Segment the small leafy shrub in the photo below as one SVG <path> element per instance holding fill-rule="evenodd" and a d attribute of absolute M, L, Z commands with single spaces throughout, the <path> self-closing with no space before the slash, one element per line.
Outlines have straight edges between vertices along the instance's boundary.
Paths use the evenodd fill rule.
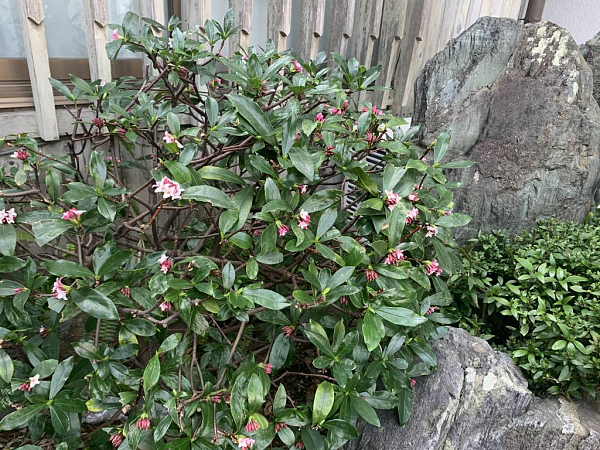
<path fill-rule="evenodd" d="M 449 213 L 453 199 L 442 170 L 470 165 L 460 162 L 442 163 L 450 137 L 445 133 L 432 148 L 422 149 L 409 143 L 416 129 L 401 134 L 402 120 L 367 104 L 356 104 L 353 93 L 370 89 L 379 72 L 333 55 L 335 68 L 327 69 L 324 54 L 304 63 L 287 52 L 278 55 L 270 44 L 263 53 L 241 51 L 226 59 L 218 53 L 234 30 L 231 11 L 222 25 L 210 20 L 200 29 L 183 31 L 175 17 L 166 28 L 130 13 L 115 29 L 108 51 L 112 58 L 123 48 L 147 55 L 158 75 L 142 81 L 128 78 L 105 83 L 72 77 L 72 89 L 53 79 L 53 86 L 78 106 L 85 102 L 94 115 L 86 118 L 80 108 L 73 110 L 76 133 L 67 142 L 67 155 L 47 154 L 30 136 L 9 136 L 4 142 L 14 148 L 17 167 L 3 166 L 1 182 L 0 280 L 0 398 L 7 413 L 0 422 L 1 432 L 27 427 L 19 441 L 37 443 L 43 436 L 64 448 L 258 449 L 279 448 L 335 449 L 357 436 L 355 425 L 359 417 L 378 426 L 377 409 L 398 409 L 402 424 L 410 418 L 413 378 L 434 371 L 437 361 L 428 341 L 443 336 L 451 319 L 440 308 L 451 301 L 445 280 L 461 263 L 446 247 L 454 245 L 450 228 L 468 223 L 469 217 Z M 82 413 L 110 411 L 102 425 L 90 428 L 81 424 Z M 376 151 L 385 155 L 379 164 L 366 161 Z M 156 36 L 149 26 L 158 27 L 165 36 Z"/>
<path fill-rule="evenodd" d="M 450 279 L 450 284 L 455 296 L 461 326 L 487 339 L 509 354 L 523 370 L 535 390 L 581 398 L 583 391 L 593 396 L 600 382 L 600 217 L 590 215 L 585 224 L 545 220 L 530 232 L 510 240 L 502 231 L 480 236 L 474 244 L 462 250 L 464 268 Z"/>

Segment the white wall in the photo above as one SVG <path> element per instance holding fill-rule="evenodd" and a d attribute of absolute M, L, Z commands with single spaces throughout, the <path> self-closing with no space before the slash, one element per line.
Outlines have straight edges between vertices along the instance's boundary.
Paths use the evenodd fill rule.
<path fill-rule="evenodd" d="M 551 21 L 567 29 L 579 44 L 584 43 L 600 32 L 600 0 L 547 0 L 543 16 L 545 20 Z"/>

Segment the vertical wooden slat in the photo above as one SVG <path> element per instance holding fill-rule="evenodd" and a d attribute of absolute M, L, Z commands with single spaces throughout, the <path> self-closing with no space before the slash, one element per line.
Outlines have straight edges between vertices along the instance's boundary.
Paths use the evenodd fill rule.
<path fill-rule="evenodd" d="M 481 11 L 483 0 L 471 0 L 470 2 L 468 15 L 467 16 L 467 21 L 466 28 L 470 27 L 474 23 L 476 22 L 479 17 L 481 17 Z"/>
<path fill-rule="evenodd" d="M 108 7 L 107 0 L 83 0 L 83 7 L 85 26 L 86 38 L 91 77 L 92 80 L 103 80 L 107 82 L 111 80 L 111 65 L 106 52 L 105 46 L 108 41 Z"/>
<path fill-rule="evenodd" d="M 44 25 L 44 11 L 43 0 L 22 0 L 18 2 L 20 19 L 22 28 L 22 36 L 34 101 L 36 118 L 41 138 L 46 141 L 55 140 L 59 138 L 57 119 L 52 88 L 48 80 L 51 75 L 49 63 Z"/>
<path fill-rule="evenodd" d="M 371 66 L 372 57 L 375 44 L 375 41 L 379 38 L 381 27 L 383 4 L 383 0 L 358 0 L 357 7 L 357 11 L 355 25 L 355 56 L 359 62 L 367 67 Z"/>
<path fill-rule="evenodd" d="M 519 19 L 523 19 L 527 10 L 529 2 L 529 0 L 522 0 L 522 3 L 521 8 L 519 12 Z"/>
<path fill-rule="evenodd" d="M 287 40 L 291 31 L 291 22 L 292 0 L 269 0 L 268 5 L 267 28 L 267 39 L 272 39 L 276 49 L 279 52 L 287 48 Z"/>
<path fill-rule="evenodd" d="M 444 48 L 446 44 L 453 36 L 453 26 L 457 14 L 458 4 L 461 0 L 445 0 L 445 7 L 443 11 L 443 16 L 437 33 L 439 34 L 437 48 L 434 52 L 429 54 L 427 58 L 440 51 Z M 432 33 L 436 31 L 430 26 Z"/>
<path fill-rule="evenodd" d="M 301 0 L 301 15 L 299 20 L 301 20 L 299 42 L 298 52 L 303 59 L 307 60 L 315 57 L 318 52 L 319 46 L 319 40 L 322 36 L 324 32 L 324 23 L 326 4 L 326 0 Z"/>
<path fill-rule="evenodd" d="M 235 35 L 230 38 L 230 53 L 232 54 L 239 49 L 239 45 L 246 50 L 249 45 L 249 40 L 252 29 L 253 5 L 253 0 L 229 0 L 230 8 L 234 9 L 235 13 L 235 26 L 241 26 L 241 30 Z"/>
<path fill-rule="evenodd" d="M 468 27 L 468 16 L 470 8 L 470 0 L 460 0 L 456 12 L 456 16 L 454 21 L 453 28 L 452 38 L 456 37 L 466 30 Z"/>
<path fill-rule="evenodd" d="M 517 20 L 520 18 L 520 12 L 523 2 L 522 0 L 512 0 L 511 8 L 510 9 L 509 13 L 509 17 L 514 19 Z"/>
<path fill-rule="evenodd" d="M 445 8 L 445 0 L 443 5 L 440 0 L 424 0 L 420 29 L 415 43 L 410 61 L 410 67 L 402 100 L 402 108 L 412 108 L 414 97 L 414 83 L 427 60 L 431 56 L 436 52 L 439 41 L 439 31 L 443 16 L 443 12 Z"/>
<path fill-rule="evenodd" d="M 483 0 L 482 3 L 480 14 L 481 17 L 488 16 L 493 16 L 494 8 L 494 3 L 498 0 Z"/>
<path fill-rule="evenodd" d="M 400 58 L 400 49 L 407 19 L 407 14 L 408 0 L 386 0 L 384 4 L 380 36 L 380 41 L 377 64 L 382 66 L 383 80 L 377 84 L 382 84 L 387 87 L 391 86 Z M 391 95 L 390 91 L 384 91 L 379 93 L 374 93 L 374 102 L 381 104 L 380 108 L 385 109 L 391 102 Z"/>
<path fill-rule="evenodd" d="M 346 57 L 348 48 L 349 41 L 353 34 L 354 28 L 354 23 L 356 0 L 332 0 L 331 5 L 331 14 L 329 40 L 329 52 L 334 52 Z M 407 0 L 399 0 L 403 2 Z"/>
<path fill-rule="evenodd" d="M 140 13 L 142 17 L 146 17 L 162 24 L 165 22 L 165 13 L 163 0 L 144 0 L 140 2 Z M 158 70 L 154 68 L 152 62 L 145 56 L 142 57 L 143 64 L 144 68 L 148 66 L 150 67 L 150 74 L 154 76 L 158 75 Z M 162 30 L 155 27 L 151 27 L 153 34 L 158 37 L 162 35 Z"/>
<path fill-rule="evenodd" d="M 193 28 L 197 26 L 203 27 L 206 21 L 207 20 L 212 18 L 212 0 L 185 0 L 185 9 L 186 17 L 188 24 L 188 28 Z"/>

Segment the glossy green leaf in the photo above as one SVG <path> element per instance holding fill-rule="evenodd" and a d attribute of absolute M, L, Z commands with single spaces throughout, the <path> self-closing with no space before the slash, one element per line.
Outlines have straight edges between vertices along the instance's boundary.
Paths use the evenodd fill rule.
<path fill-rule="evenodd" d="M 71 298 L 82 311 L 98 319 L 109 319 L 118 320 L 119 316 L 118 312 L 112 300 L 97 290 L 96 290 L 87 287 L 71 291 Z"/>

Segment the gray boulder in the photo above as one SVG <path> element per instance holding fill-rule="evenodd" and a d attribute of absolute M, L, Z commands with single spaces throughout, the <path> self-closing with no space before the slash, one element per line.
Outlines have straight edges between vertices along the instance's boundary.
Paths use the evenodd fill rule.
<path fill-rule="evenodd" d="M 591 68 L 593 75 L 593 96 L 600 105 L 600 32 L 596 36 L 580 47 L 583 56 Z"/>
<path fill-rule="evenodd" d="M 569 33 L 556 25 L 548 22 L 523 25 L 511 19 L 485 17 L 480 19 L 464 33 L 449 42 L 444 50 L 429 60 L 416 82 L 414 122 L 422 125 L 420 140 L 429 145 L 444 129 L 451 128 L 452 138 L 447 158 L 475 160 L 476 164 L 469 169 L 456 171 L 449 177 L 464 184 L 456 191 L 455 210 L 471 215 L 473 219 L 469 226 L 458 230 L 457 239 L 473 238 L 479 230 L 505 229 L 511 234 L 533 226 L 540 219 L 552 217 L 566 219 L 582 220 L 593 206 L 600 182 L 600 108 L 592 96 L 592 72 Z"/>
<path fill-rule="evenodd" d="M 418 379 L 413 392 L 413 414 L 409 423 L 403 427 L 398 426 L 396 413 L 391 411 L 380 412 L 381 428 L 376 428 L 362 422 L 359 426 L 359 439 L 348 444 L 347 450 L 561 450 L 600 450 L 600 411 L 599 406 L 583 402 L 576 404 L 563 399 L 538 399 L 528 390 L 527 383 L 520 371 L 505 354 L 494 350 L 484 341 L 460 329 L 451 329 L 447 336 L 433 344 L 439 362 L 438 369 L 434 374 Z"/>

